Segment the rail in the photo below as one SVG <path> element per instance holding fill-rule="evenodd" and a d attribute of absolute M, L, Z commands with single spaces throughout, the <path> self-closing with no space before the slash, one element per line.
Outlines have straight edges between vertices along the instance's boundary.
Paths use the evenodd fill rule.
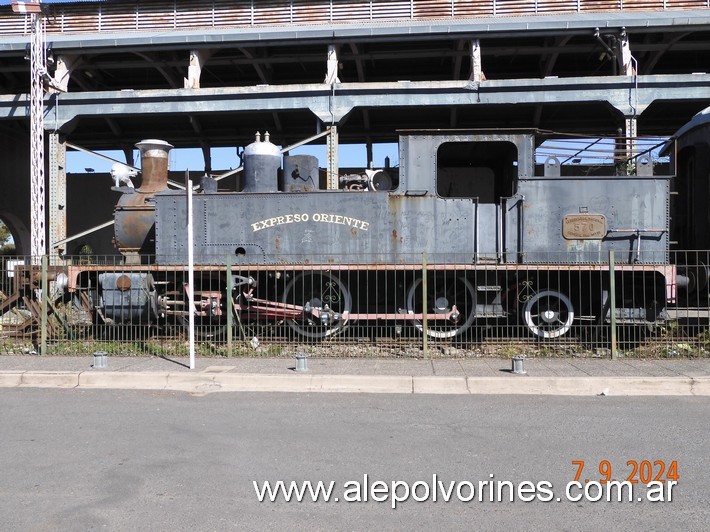
<path fill-rule="evenodd" d="M 334 0 L 199 0 L 119 1 L 90 3 L 46 4 L 49 11 L 47 34 L 71 34 L 213 29 L 252 27 L 385 22 L 403 22 L 445 19 L 495 17 L 515 17 L 610 12 L 701 10 L 710 8 L 710 0 L 469 0 L 374 0 L 364 1 Z M 19 17 L 11 12 L 9 5 L 0 10 L 0 36 L 27 35 L 31 33 L 29 16 Z"/>

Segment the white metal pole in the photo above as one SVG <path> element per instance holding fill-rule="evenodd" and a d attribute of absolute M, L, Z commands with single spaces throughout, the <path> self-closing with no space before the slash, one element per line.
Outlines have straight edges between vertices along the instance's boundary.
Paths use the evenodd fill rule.
<path fill-rule="evenodd" d="M 33 264 L 39 264 L 40 259 L 45 253 L 45 211 L 44 168 L 44 126 L 43 122 L 44 108 L 44 96 L 43 77 L 46 73 L 46 62 L 43 29 L 44 20 L 41 13 L 34 13 L 30 14 L 32 26 L 31 55 L 31 82 L 30 105 L 31 139 L 31 252 Z"/>
<path fill-rule="evenodd" d="M 195 369 L 195 311 L 194 288 L 194 245 L 193 222 L 193 213 L 192 196 L 193 192 L 189 177 L 189 171 L 186 171 L 186 180 L 185 184 L 186 188 L 187 204 L 187 235 L 188 257 L 188 311 L 189 319 L 188 323 L 189 331 L 189 365 L 190 369 Z"/>

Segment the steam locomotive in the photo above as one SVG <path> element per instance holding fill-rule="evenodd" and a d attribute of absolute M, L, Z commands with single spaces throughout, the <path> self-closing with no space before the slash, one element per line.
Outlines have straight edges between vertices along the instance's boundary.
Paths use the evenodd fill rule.
<path fill-rule="evenodd" d="M 208 335 L 220 330 L 230 321 L 280 323 L 305 338 L 322 339 L 342 333 L 351 323 L 398 323 L 440 339 L 465 336 L 477 320 L 503 320 L 540 339 L 553 339 L 569 334 L 580 322 L 603 324 L 613 318 L 628 323 L 652 324 L 664 319 L 665 310 L 689 292 L 700 293 L 707 283 L 707 269 L 673 264 L 670 243 L 708 248 L 710 220 L 697 224 L 698 212 L 708 213 L 707 146 L 702 159 L 693 144 L 700 134 L 706 143 L 707 130 L 700 126 L 681 133 L 677 150 L 669 144 L 664 149 L 685 173 L 675 179 L 667 167 L 658 167 L 649 148 L 628 161 L 594 170 L 568 152 L 557 155 L 549 134 L 534 130 L 400 131 L 398 167 L 341 176 L 338 188 L 322 188 L 317 157 L 286 154 L 260 134 L 244 151 L 241 190 L 221 191 L 215 178 L 204 177 L 192 200 L 195 286 L 188 286 L 187 192 L 168 188 L 169 143 L 157 140 L 140 141 L 142 177 L 140 187 L 117 186 L 122 195 L 115 209 L 115 244 L 125 259 L 120 267 L 77 265 L 68 267 L 67 290 L 102 322 L 162 325 L 185 322 L 191 311 Z M 684 204 L 671 202 L 671 193 L 679 192 Z M 190 308 L 188 290 L 194 293 L 194 305 Z M 616 142 L 615 153 L 629 148 Z"/>

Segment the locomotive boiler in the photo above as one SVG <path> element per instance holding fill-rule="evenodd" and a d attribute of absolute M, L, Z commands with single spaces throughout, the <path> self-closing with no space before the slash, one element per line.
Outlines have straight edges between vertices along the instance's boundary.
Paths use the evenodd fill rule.
<path fill-rule="evenodd" d="M 505 320 L 542 339 L 567 335 L 578 322 L 605 323 L 612 317 L 631 323 L 654 324 L 688 281 L 670 261 L 669 212 L 672 175 L 656 175 L 650 153 L 635 157 L 632 172 L 613 164 L 604 172 L 570 171 L 559 156 L 536 157 L 541 133 L 533 130 L 471 131 L 401 131 L 398 172 L 371 171 L 360 175 L 365 186 L 345 186 L 359 179 L 344 175 L 340 189 L 321 189 L 316 157 L 282 155 L 278 147 L 260 136 L 244 149 L 242 187 L 239 191 L 218 190 L 217 182 L 207 177 L 193 199 L 194 258 L 197 272 L 195 286 L 187 287 L 186 192 L 168 188 L 168 142 L 153 140 L 140 142 L 143 174 L 140 188 L 118 187 L 123 194 L 115 209 L 116 244 L 126 260 L 119 272 L 75 266 L 68 287 L 75 292 L 87 291 L 101 321 L 162 324 L 182 321 L 193 311 L 204 326 L 224 327 L 228 312 L 241 321 L 260 320 L 286 325 L 302 336 L 319 339 L 339 334 L 351 323 L 375 321 L 407 324 L 437 339 L 464 335 L 477 320 Z M 185 292 L 193 288 L 197 302 L 190 310 Z"/>

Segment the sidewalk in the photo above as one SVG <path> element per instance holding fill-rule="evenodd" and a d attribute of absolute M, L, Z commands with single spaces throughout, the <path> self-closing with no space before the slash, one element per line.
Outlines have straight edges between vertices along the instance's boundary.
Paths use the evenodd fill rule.
<path fill-rule="evenodd" d="M 190 370 L 188 358 L 134 357 L 108 356 L 106 368 L 93 368 L 93 356 L 72 357 L 24 355 L 0 355 L 0 387 L 38 387 L 172 390 L 202 393 L 221 391 L 412 393 L 602 395 L 710 395 L 710 359 L 667 359 L 649 360 L 623 359 L 617 360 L 576 358 L 524 359 L 525 375 L 512 373 L 511 360 L 494 358 L 462 359 L 430 359 L 308 358 L 305 372 L 295 372 L 295 358 L 197 358 L 195 370 Z"/>

